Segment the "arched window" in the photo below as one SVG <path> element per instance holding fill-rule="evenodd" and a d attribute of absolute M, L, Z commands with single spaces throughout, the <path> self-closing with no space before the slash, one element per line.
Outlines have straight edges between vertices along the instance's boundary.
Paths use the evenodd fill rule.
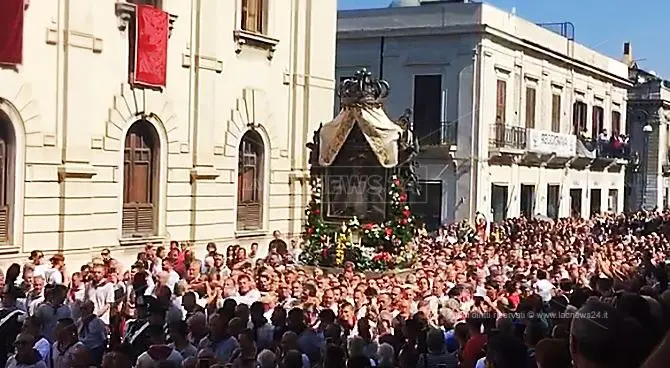
<path fill-rule="evenodd" d="M 13 171 L 15 134 L 11 123 L 8 118 L 0 114 L 0 244 L 11 243 L 11 222 L 13 210 L 13 179 L 14 175 Z"/>
<path fill-rule="evenodd" d="M 157 214 L 159 174 L 159 144 L 158 135 L 152 124 L 142 120 L 134 123 L 130 128 L 125 138 L 124 161 L 124 170 L 122 231 L 123 237 L 139 237 L 155 235 Z"/>
<path fill-rule="evenodd" d="M 237 217 L 237 226 L 238 230 L 256 230 L 262 228 L 262 222 L 263 176 L 264 147 L 261 136 L 256 131 L 248 131 L 242 138 L 239 149 L 238 168 Z"/>

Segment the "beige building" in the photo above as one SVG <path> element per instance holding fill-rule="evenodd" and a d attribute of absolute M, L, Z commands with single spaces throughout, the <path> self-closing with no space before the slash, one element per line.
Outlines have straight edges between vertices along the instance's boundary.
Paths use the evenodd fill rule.
<path fill-rule="evenodd" d="M 626 64 L 598 53 L 574 41 L 569 23 L 541 26 L 484 3 L 395 0 L 389 8 L 345 11 L 338 12 L 336 78 L 343 78 L 362 66 L 388 81 L 392 88 L 386 108 L 391 117 L 400 116 L 405 108 L 413 108 L 414 133 L 419 137 L 421 147 L 417 172 L 423 187 L 423 196 L 418 199 L 416 210 L 434 225 L 474 216 L 478 211 L 495 220 L 525 214 L 530 217 L 539 214 L 555 218 L 576 214 L 587 216 L 592 212 L 623 209 L 625 157 L 597 147 L 596 139 L 602 131 L 625 132 L 627 90 L 631 85 Z M 559 26 L 555 32 L 547 28 Z"/>
<path fill-rule="evenodd" d="M 192 241 L 200 245 L 213 240 L 222 247 L 235 243 L 246 245 L 253 240 L 267 239 L 275 229 L 290 236 L 300 232 L 308 193 L 306 143 L 319 123 L 331 120 L 333 108 L 336 0 L 286 0 L 282 2 L 263 0 L 75 0 L 26 2 L 25 14 L 23 64 L 15 68 L 0 67 L 1 198 L 0 209 L 0 265 L 26 256 L 31 250 L 42 249 L 47 256 L 56 251 L 64 251 L 69 263 L 87 258 L 108 246 L 116 257 L 133 256 L 146 242 Z M 161 91 L 131 87 L 127 82 L 136 10 L 132 3 L 151 3 L 170 13 L 166 88 Z"/>

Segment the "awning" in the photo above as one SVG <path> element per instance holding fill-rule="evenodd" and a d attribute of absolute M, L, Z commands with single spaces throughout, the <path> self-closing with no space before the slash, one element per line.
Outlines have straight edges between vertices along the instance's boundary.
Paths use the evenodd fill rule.
<path fill-rule="evenodd" d="M 320 132 L 320 147 L 319 164 L 323 166 L 330 166 L 333 162 L 347 139 L 356 122 L 382 167 L 389 168 L 395 167 L 398 163 L 398 141 L 403 131 L 401 127 L 389 119 L 381 107 L 361 106 L 349 106 L 342 109 L 335 119 L 323 126 Z"/>

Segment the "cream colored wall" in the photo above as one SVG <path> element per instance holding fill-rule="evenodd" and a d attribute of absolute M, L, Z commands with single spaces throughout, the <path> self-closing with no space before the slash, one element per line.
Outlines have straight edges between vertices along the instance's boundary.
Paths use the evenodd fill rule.
<path fill-rule="evenodd" d="M 608 194 L 611 189 L 617 190 L 618 196 L 616 206 L 619 211 L 623 211 L 624 199 L 624 176 L 618 173 L 596 172 L 585 170 L 563 169 L 554 169 L 539 167 L 529 167 L 516 165 L 504 166 L 496 166 L 492 165 L 483 169 L 482 177 L 487 191 L 481 193 L 478 199 L 480 209 L 491 209 L 491 184 L 503 185 L 508 187 L 508 217 L 520 216 L 520 205 L 521 185 L 535 185 L 536 194 L 534 214 L 547 215 L 547 199 L 548 185 L 559 185 L 561 189 L 560 194 L 559 217 L 565 217 L 570 216 L 570 189 L 582 189 L 582 203 L 581 214 L 585 217 L 590 216 L 590 190 L 595 189 L 601 189 L 601 209 L 604 211 L 608 210 Z"/>
<path fill-rule="evenodd" d="M 302 0 L 270 1 L 267 35 L 279 40 L 271 61 L 267 51 L 243 45 L 237 54 L 233 31 L 239 28 L 241 0 L 162 0 L 166 11 L 177 16 L 168 45 L 167 88 L 162 92 L 130 89 L 127 83 L 128 32 L 118 28 L 123 23 L 116 13 L 115 1 L 72 0 L 68 2 L 32 1 L 25 12 L 24 63 L 16 70 L 0 69 L 0 108 L 16 111 L 12 123 L 25 131 L 25 157 L 18 156 L 17 177 L 25 176 L 25 184 L 18 183 L 16 224 L 23 218 L 23 227 L 15 228 L 12 244 L 0 249 L 3 259 L 23 258 L 24 254 L 38 248 L 48 254 L 61 249 L 73 257 L 89 258 L 92 250 L 120 245 L 120 213 L 123 176 L 121 151 L 125 133 L 132 122 L 146 115 L 160 134 L 161 158 L 158 238 L 121 240 L 131 255 L 145 241 L 190 240 L 200 243 L 215 240 L 224 245 L 268 237 L 273 230 L 296 234 L 300 229 L 308 191 L 305 143 L 319 123 L 331 119 L 333 107 L 336 0 Z M 264 229 L 258 232 L 236 233 L 237 152 L 240 139 L 250 123 L 254 123 L 266 145 Z"/>
<path fill-rule="evenodd" d="M 572 103 L 578 99 L 587 103 L 587 128 L 591 130 L 591 112 L 596 99 L 600 99 L 605 113 L 604 120 L 605 128 L 611 131 L 611 111 L 620 111 L 621 132 L 625 132 L 627 90 L 623 86 L 611 83 L 612 81 L 586 74 L 573 69 L 569 69 L 549 61 L 547 57 L 541 58 L 528 51 L 524 52 L 486 38 L 483 42 L 483 52 L 486 59 L 484 69 L 487 78 L 483 78 L 483 90 L 487 92 L 484 99 L 484 105 L 495 107 L 497 79 L 507 80 L 506 124 L 525 126 L 525 88 L 532 84 L 536 89 L 536 108 L 535 129 L 551 130 L 552 95 L 556 91 L 561 91 L 561 133 L 572 134 Z M 483 122 L 495 123 L 495 108 L 487 110 Z M 576 95 L 583 94 L 583 98 Z"/>
<path fill-rule="evenodd" d="M 517 166 L 488 166 L 490 127 L 495 121 L 496 107 L 496 84 L 498 79 L 507 80 L 506 125 L 525 126 L 525 87 L 532 83 L 536 89 L 536 106 L 535 129 L 551 131 L 552 92 L 561 90 L 561 133 L 572 134 L 572 104 L 578 98 L 588 103 L 587 128 L 591 130 L 591 114 L 595 99 L 600 97 L 605 112 L 604 121 L 605 128 L 611 131 L 611 111 L 620 111 L 621 132 L 625 132 L 626 109 L 626 89 L 610 80 L 563 67 L 528 51 L 523 52 L 506 44 L 485 38 L 482 42 L 482 62 L 480 66 L 483 78 L 480 94 L 481 108 L 479 112 L 480 123 L 479 140 L 480 147 L 478 168 L 481 173 L 478 184 L 477 209 L 491 209 L 490 188 L 492 183 L 508 185 L 510 202 L 508 216 L 519 215 L 519 197 L 521 184 L 533 184 L 537 186 L 536 213 L 546 214 L 546 193 L 548 184 L 562 184 L 560 214 L 567 217 L 570 213 L 569 189 L 581 188 L 583 192 L 582 215 L 588 215 L 590 189 L 601 188 L 601 203 L 604 210 L 607 206 L 607 194 L 609 189 L 618 189 L 618 209 L 623 210 L 625 181 L 623 172 L 598 172 L 587 170 L 553 169 Z M 582 92 L 584 97 L 577 97 L 577 92 Z"/>

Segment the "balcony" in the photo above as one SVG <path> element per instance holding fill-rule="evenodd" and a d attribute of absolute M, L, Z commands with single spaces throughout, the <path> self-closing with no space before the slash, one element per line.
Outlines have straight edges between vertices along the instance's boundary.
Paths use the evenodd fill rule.
<path fill-rule="evenodd" d="M 505 151 L 509 151 L 509 153 L 521 153 L 526 147 L 526 128 L 517 126 L 513 126 L 501 124 L 493 124 L 491 127 L 491 133 L 489 141 L 489 146 L 491 150 L 504 152 Z"/>
<path fill-rule="evenodd" d="M 421 150 L 421 155 L 426 158 L 432 154 L 437 154 L 435 158 L 439 158 L 445 153 L 450 154 L 456 151 L 456 147 L 458 134 L 458 122 L 440 122 L 436 124 L 415 124 L 416 128 L 415 133 L 418 139 Z"/>
<path fill-rule="evenodd" d="M 576 159 L 572 162 L 572 166 L 579 169 L 589 167 L 596 170 L 618 170 L 620 165 L 626 165 L 630 157 L 630 151 L 628 146 L 621 141 L 617 142 L 613 140 L 603 140 L 593 139 L 589 137 L 578 136 L 577 155 Z"/>
<path fill-rule="evenodd" d="M 515 126 L 508 126 L 501 124 L 493 124 L 491 128 L 490 145 L 490 158 L 494 160 L 502 160 L 501 164 L 510 160 L 523 165 L 534 166 L 545 165 L 555 167 L 563 167 L 576 156 L 576 136 L 549 131 Z"/>

